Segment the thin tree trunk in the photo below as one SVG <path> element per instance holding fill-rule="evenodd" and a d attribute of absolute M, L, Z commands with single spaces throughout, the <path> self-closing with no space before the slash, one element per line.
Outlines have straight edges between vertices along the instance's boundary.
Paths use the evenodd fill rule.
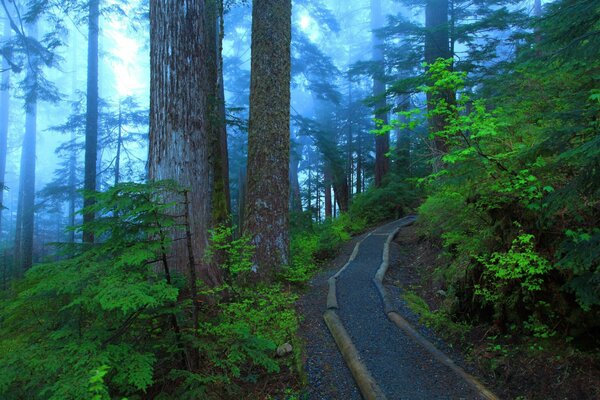
<path fill-rule="evenodd" d="M 331 180 L 331 174 L 328 168 L 325 168 L 324 178 L 325 202 L 325 217 L 327 218 L 331 218 L 332 216 L 332 211 Z"/>
<path fill-rule="evenodd" d="M 117 146 L 115 162 L 115 166 L 114 185 L 118 184 L 120 180 L 120 159 L 121 155 L 122 137 L 122 115 L 121 102 L 119 99 L 118 122 Z"/>
<path fill-rule="evenodd" d="M 296 151 L 291 151 L 290 172 L 290 179 L 291 191 L 290 195 L 291 203 L 291 211 L 296 212 L 302 212 L 302 203 L 299 183 L 298 176 L 299 159 L 298 155 Z"/>
<path fill-rule="evenodd" d="M 362 180 L 363 166 L 362 143 L 362 137 L 360 133 L 357 136 L 357 153 L 356 176 L 356 194 L 360 194 L 362 191 Z"/>
<path fill-rule="evenodd" d="M 7 145 L 9 110 L 9 104 L 10 98 L 9 93 L 10 73 L 9 64 L 3 56 L 2 58 L 2 73 L 0 83 L 0 240 L 3 239 L 2 234 L 2 216 L 4 200 L 5 173 L 6 171 Z M 4 36 L 5 40 L 9 39 L 11 35 L 11 30 L 9 22 L 4 22 Z"/>
<path fill-rule="evenodd" d="M 98 48 L 99 26 L 99 0 L 89 0 L 88 29 L 87 83 L 86 110 L 85 164 L 84 181 L 84 190 L 89 193 L 96 191 L 97 185 L 98 118 Z M 94 243 L 94 233 L 88 230 L 84 230 L 83 235 L 83 241 L 89 243 Z M 92 222 L 95 217 L 94 213 L 87 212 L 83 216 L 83 220 L 84 224 Z M 84 208 L 94 205 L 94 198 L 84 197 Z"/>
<path fill-rule="evenodd" d="M 382 40 L 373 31 L 372 35 L 373 55 L 373 60 L 377 68 L 373 80 L 373 96 L 379 98 L 375 104 L 375 118 L 383 121 L 383 124 L 388 124 L 387 107 L 385 98 L 386 86 L 384 80 L 385 71 L 384 68 L 384 56 Z M 376 154 L 375 169 L 375 184 L 378 188 L 382 185 L 384 176 L 388 173 L 390 168 L 389 159 L 386 154 L 389 152 L 389 133 L 382 135 L 377 135 L 375 139 Z M 371 0 L 371 29 L 375 30 L 383 26 L 383 17 L 381 7 L 381 0 Z"/>
<path fill-rule="evenodd" d="M 20 223 L 20 235 L 17 239 L 15 247 L 18 247 L 18 260 L 20 273 L 23 273 L 31 267 L 33 263 L 33 255 L 35 190 L 36 145 L 37 117 L 37 93 L 33 92 L 27 96 L 29 100 L 25 107 L 26 111 L 25 132 L 21 155 L 20 184 L 20 195 L 19 199 L 21 203 L 18 207 L 21 217 L 17 219 Z M 29 59 L 26 79 L 31 86 L 36 79 L 35 72 L 32 68 L 37 62 L 37 60 Z M 33 39 L 37 39 L 37 23 L 28 26 L 28 35 Z"/>
<path fill-rule="evenodd" d="M 252 15 L 251 83 L 250 94 L 250 108 L 248 142 L 248 190 L 245 229 L 255 247 L 254 266 L 262 280 L 270 280 L 278 268 L 289 264 L 289 223 L 288 218 L 289 202 L 290 119 L 291 30 L 291 0 L 254 0 Z"/>

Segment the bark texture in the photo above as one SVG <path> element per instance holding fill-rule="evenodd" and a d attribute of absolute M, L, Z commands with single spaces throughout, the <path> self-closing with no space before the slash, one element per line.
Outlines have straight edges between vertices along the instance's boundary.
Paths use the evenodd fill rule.
<path fill-rule="evenodd" d="M 8 89 L 10 81 L 10 71 L 9 64 L 3 56 L 2 59 L 2 72 L 0 84 L 0 239 L 2 239 L 2 212 L 3 210 L 1 206 L 3 204 L 6 166 L 7 150 L 8 121 L 9 113 L 9 91 Z M 4 38 L 8 40 L 11 34 L 11 29 L 9 23 L 4 23 Z"/>
<path fill-rule="evenodd" d="M 209 238 L 208 231 L 214 224 L 213 205 L 217 198 L 214 192 L 216 186 L 216 159 L 221 153 L 214 150 L 221 147 L 220 137 L 215 138 L 217 118 L 215 110 L 217 71 L 215 26 L 214 13 L 208 13 L 209 4 L 203 0 L 191 0 L 186 2 L 170 1 L 152 1 L 150 5 L 151 49 L 151 85 L 149 155 L 148 162 L 149 180 L 173 179 L 188 190 L 189 216 L 191 243 L 189 247 L 184 240 L 174 240 L 171 264 L 175 270 L 189 275 L 188 263 L 191 258 L 195 260 L 194 273 L 209 285 L 214 286 L 221 282 L 221 275 L 216 266 L 202 262 Z M 175 211 L 179 215 L 187 214 L 183 208 Z M 175 232 L 176 239 L 181 239 L 184 235 Z"/>
<path fill-rule="evenodd" d="M 373 32 L 372 37 L 373 54 L 372 58 L 376 66 L 373 82 L 373 96 L 378 99 L 375 104 L 375 119 L 383 120 L 384 125 L 388 123 L 387 107 L 385 94 L 387 89 L 384 80 L 385 71 L 384 68 L 384 53 L 382 40 Z M 389 133 L 383 135 L 378 135 L 375 140 L 376 153 L 375 168 L 375 185 L 378 187 L 382 185 L 383 179 L 390 169 L 390 163 L 389 159 L 386 155 L 389 151 L 390 144 Z M 371 28 L 373 31 L 380 28 L 383 26 L 383 18 L 381 6 L 381 0 L 371 0 Z"/>
<path fill-rule="evenodd" d="M 35 189 L 36 147 L 37 119 L 37 96 L 35 92 L 29 96 L 30 101 L 25 108 L 26 112 L 25 131 L 21 153 L 20 186 L 18 212 L 22 215 L 17 217 L 17 221 L 20 225 L 17 234 L 15 246 L 18 257 L 20 273 L 24 272 L 32 266 L 33 260 L 34 221 Z M 26 79 L 29 85 L 33 86 L 36 79 L 34 71 L 31 66 L 36 64 L 36 60 L 30 58 L 28 66 Z M 33 24 L 28 27 L 28 33 L 31 38 L 37 39 L 37 24 Z"/>
<path fill-rule="evenodd" d="M 255 266 L 261 279 L 269 279 L 278 268 L 289 263 L 289 220 L 288 216 L 289 204 L 290 110 L 290 93 L 291 55 L 290 51 L 291 35 L 291 0 L 253 0 L 251 63 L 251 74 L 248 161 L 248 179 L 245 228 L 255 246 Z"/>
<path fill-rule="evenodd" d="M 87 78 L 86 113 L 85 165 L 84 180 L 84 189 L 88 192 L 96 191 L 97 173 L 98 124 L 98 46 L 99 24 L 99 0 L 90 0 L 89 5 L 88 35 Z M 83 241 L 91 244 L 94 240 L 94 236 L 92 232 L 83 231 Z M 85 213 L 83 216 L 83 223 L 91 223 L 94 219 L 94 213 Z M 93 198 L 84 198 L 84 208 L 94 204 Z"/>

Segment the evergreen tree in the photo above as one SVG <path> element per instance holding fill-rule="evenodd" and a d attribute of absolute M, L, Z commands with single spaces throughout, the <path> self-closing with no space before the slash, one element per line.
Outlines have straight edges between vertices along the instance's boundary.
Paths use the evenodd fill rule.
<path fill-rule="evenodd" d="M 254 261 L 258 274 L 264 279 L 270 279 L 278 268 L 289 264 L 289 224 L 288 220 L 289 202 L 290 121 L 291 27 L 291 0 L 253 0 L 250 108 L 248 150 L 248 181 L 244 231 L 251 237 L 252 244 L 256 247 Z"/>
<path fill-rule="evenodd" d="M 215 29 L 216 16 L 203 0 L 195 0 L 185 4 L 174 2 L 154 2 L 150 3 L 151 62 L 150 142 L 148 163 L 150 180 L 174 179 L 181 185 L 189 189 L 189 198 L 184 206 L 190 214 L 191 248 L 187 246 L 184 240 L 176 240 L 173 247 L 173 265 L 181 272 L 186 272 L 195 285 L 196 275 L 209 285 L 214 286 L 221 282 L 221 274 L 216 266 L 204 261 L 204 256 L 209 236 L 208 230 L 214 225 L 213 210 L 216 190 L 224 190 L 223 184 L 214 181 L 216 176 L 214 157 L 219 157 L 219 153 L 215 153 L 216 144 L 220 146 L 220 139 L 214 136 L 221 121 L 215 120 L 215 90 L 217 86 L 217 43 L 209 32 Z M 188 272 L 185 267 L 192 259 Z"/>
<path fill-rule="evenodd" d="M 97 159 L 98 137 L 98 115 L 99 111 L 98 106 L 98 55 L 99 23 L 100 11 L 99 6 L 100 0 L 90 0 L 88 7 L 88 43 L 87 66 L 86 121 L 85 158 L 84 189 L 89 192 L 97 191 Z M 84 232 L 83 237 L 84 242 L 94 242 L 94 238 L 92 232 Z M 95 216 L 92 214 L 88 213 L 83 216 L 84 224 L 88 224 L 93 221 Z M 84 199 L 84 208 L 90 208 L 93 204 L 93 197 L 89 196 Z"/>

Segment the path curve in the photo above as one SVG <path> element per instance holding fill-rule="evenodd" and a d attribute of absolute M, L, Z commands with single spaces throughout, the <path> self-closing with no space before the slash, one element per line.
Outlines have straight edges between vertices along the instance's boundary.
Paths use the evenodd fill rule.
<path fill-rule="evenodd" d="M 376 274 L 387 258 L 387 245 L 393 233 L 402 227 L 412 224 L 416 217 L 410 216 L 382 226 L 374 230 L 360 241 L 347 264 L 329 280 L 330 291 L 327 301 L 328 309 L 325 314 L 325 319 L 349 366 L 364 398 L 371 399 L 477 399 L 494 398 L 483 386 L 478 390 L 476 380 L 469 381 L 467 376 L 462 376 L 439 361 L 439 357 L 426 350 L 419 342 L 402 330 L 388 318 L 388 314 L 396 314 L 390 307 L 390 302 L 383 301 L 377 286 Z"/>

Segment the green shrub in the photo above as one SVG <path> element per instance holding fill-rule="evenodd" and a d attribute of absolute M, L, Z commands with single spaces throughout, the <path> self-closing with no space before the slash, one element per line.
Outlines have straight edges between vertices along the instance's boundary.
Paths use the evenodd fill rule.
<path fill-rule="evenodd" d="M 367 191 L 357 195 L 353 198 L 349 213 L 352 220 L 369 225 L 373 225 L 380 222 L 401 217 L 409 213 L 416 200 L 416 196 L 415 189 L 409 185 L 392 177 L 387 185 L 379 188 L 371 188 Z"/>

